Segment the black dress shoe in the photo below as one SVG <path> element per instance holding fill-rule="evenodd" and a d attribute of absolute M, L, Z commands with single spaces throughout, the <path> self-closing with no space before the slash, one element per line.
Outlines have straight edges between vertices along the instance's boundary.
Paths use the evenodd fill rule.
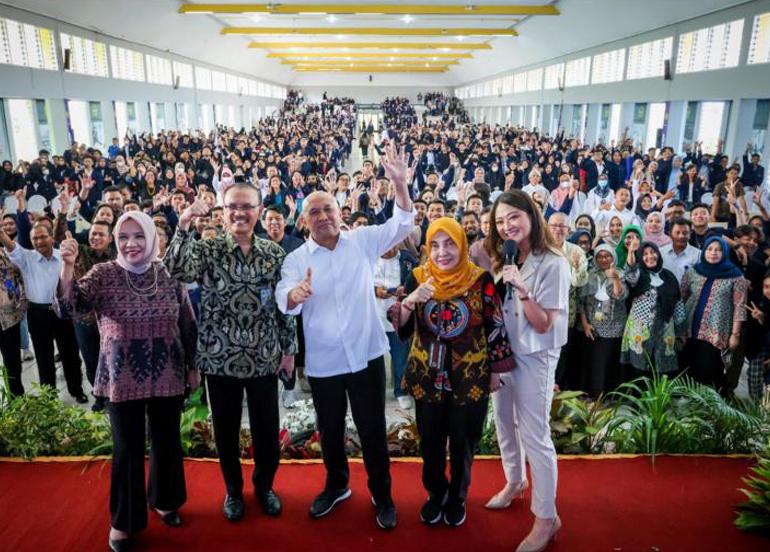
<path fill-rule="evenodd" d="M 230 521 L 239 521 L 243 517 L 245 508 L 243 498 L 229 495 L 226 495 L 223 508 L 224 517 Z"/>
<path fill-rule="evenodd" d="M 82 392 L 79 393 L 74 395 L 73 396 L 73 397 L 77 403 L 81 404 L 85 404 L 89 402 L 87 396 Z"/>
<path fill-rule="evenodd" d="M 108 545 L 109 549 L 113 552 L 127 552 L 130 548 L 131 544 L 129 538 L 113 540 L 114 539 L 108 539 Z"/>
<path fill-rule="evenodd" d="M 444 522 L 451 527 L 456 527 L 463 524 L 466 518 L 466 514 L 465 503 L 462 501 L 450 499 L 445 506 L 444 511 Z"/>
<path fill-rule="evenodd" d="M 349 498 L 352 494 L 350 488 L 335 491 L 331 490 L 325 490 L 316 497 L 311 505 L 309 512 L 311 517 L 318 518 L 325 516 L 333 510 L 336 504 Z"/>
<path fill-rule="evenodd" d="M 433 495 L 430 495 L 427 501 L 425 502 L 420 511 L 420 518 L 422 522 L 428 525 L 434 525 L 441 521 L 444 506 L 446 502 L 447 495 L 445 493 L 444 496 L 440 498 Z"/>
<path fill-rule="evenodd" d="M 182 523 L 182 519 L 177 510 L 172 511 L 164 514 L 156 510 L 163 523 L 171 527 L 181 527 Z"/>
<path fill-rule="evenodd" d="M 265 514 L 275 517 L 279 516 L 282 512 L 282 504 L 280 498 L 271 488 L 269 491 L 262 493 L 257 493 L 257 498 Z"/>
<path fill-rule="evenodd" d="M 380 505 L 376 505 L 376 514 L 375 518 L 377 523 L 382 529 L 391 530 L 395 528 L 397 524 L 397 518 L 396 509 L 392 501 L 390 500 Z"/>

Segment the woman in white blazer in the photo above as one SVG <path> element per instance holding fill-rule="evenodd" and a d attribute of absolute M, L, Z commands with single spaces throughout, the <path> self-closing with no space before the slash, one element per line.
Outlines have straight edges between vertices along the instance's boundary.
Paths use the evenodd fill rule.
<path fill-rule="evenodd" d="M 556 452 L 550 435 L 549 416 L 553 393 L 555 374 L 561 348 L 567 341 L 570 271 L 568 262 L 556 245 L 540 210 L 527 194 L 516 190 L 499 195 L 490 213 L 492 222 L 485 246 L 493 262 L 493 270 L 505 287 L 504 320 L 516 361 L 515 370 L 502 376 L 504 386 L 493 397 L 496 427 L 507 485 L 486 504 L 491 509 L 505 508 L 527 488 L 525 459 L 529 461 L 532 478 L 532 498 L 531 507 L 535 520 L 531 531 L 518 547 L 517 552 L 531 552 L 545 550 L 561 526 L 555 504 L 557 477 Z M 517 242 L 518 254 L 509 265 L 502 256 L 503 244 L 507 239 Z"/>

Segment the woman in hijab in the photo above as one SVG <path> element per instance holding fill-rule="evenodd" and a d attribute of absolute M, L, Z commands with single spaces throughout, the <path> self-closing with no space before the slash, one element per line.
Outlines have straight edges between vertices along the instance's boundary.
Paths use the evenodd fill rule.
<path fill-rule="evenodd" d="M 645 241 L 655 244 L 659 249 L 671 243 L 671 238 L 665 234 L 665 219 L 662 213 L 654 211 L 648 215 L 644 225 L 644 235 Z"/>
<path fill-rule="evenodd" d="M 637 252 L 642 239 L 642 231 L 637 225 L 628 225 L 623 230 L 619 242 L 615 248 L 616 256 L 616 266 L 623 271 L 626 267 L 627 257 L 631 251 Z"/>
<path fill-rule="evenodd" d="M 108 544 L 113 551 L 127 550 L 132 536 L 147 526 L 148 494 L 150 505 L 167 525 L 178 528 L 182 522 L 178 510 L 186 500 L 186 495 L 180 432 L 180 420 L 186 384 L 196 388 L 201 378 L 193 363 L 197 331 L 192 308 L 185 287 L 170 276 L 158 258 L 158 236 L 151 218 L 138 210 L 122 214 L 115 226 L 114 237 L 118 253 L 116 260 L 97 264 L 77 282 L 73 277 L 79 244 L 70 235 L 61 243 L 62 270 L 55 305 L 60 314 L 95 312 L 101 337 L 101 353 L 97 369 L 94 394 L 109 399 L 109 416 L 112 428 L 113 452 L 110 499 L 111 525 Z M 146 494 L 144 466 L 146 420 L 149 420 L 150 454 L 150 476 Z"/>
<path fill-rule="evenodd" d="M 623 336 L 621 348 L 621 363 L 631 365 L 638 375 L 649 375 L 652 370 L 662 373 L 670 373 L 678 370 L 676 339 L 682 333 L 684 318 L 684 307 L 680 299 L 680 288 L 675 276 L 668 270 L 663 268 L 663 259 L 657 244 L 646 241 L 640 246 L 639 255 L 628 259 L 624 278 L 629 287 L 629 294 L 631 305 Z"/>
<path fill-rule="evenodd" d="M 646 193 L 639 196 L 635 202 L 635 206 L 634 211 L 640 221 L 644 222 L 651 213 L 654 212 L 655 205 L 654 205 L 651 194 Z"/>
<path fill-rule="evenodd" d="M 581 214 L 575 218 L 575 223 L 574 225 L 576 230 L 587 230 L 591 238 L 591 242 L 593 243 L 596 237 L 596 225 L 594 219 L 588 214 Z"/>
<path fill-rule="evenodd" d="M 617 259 L 615 249 L 606 243 L 595 248 L 594 257 L 594 265 L 590 270 L 587 284 L 579 289 L 578 309 L 582 330 L 586 338 L 585 379 L 587 392 L 594 398 L 615 388 L 622 380 L 619 363 L 621 340 L 627 317 L 625 301 L 628 296 L 628 290 L 621 273 L 616 267 Z"/>
<path fill-rule="evenodd" d="M 746 318 L 745 306 L 747 293 L 747 283 L 740 269 L 729 260 L 730 248 L 720 236 L 711 236 L 705 240 L 700 261 L 685 272 L 681 282 L 681 293 L 687 316 L 685 329 L 688 340 L 685 355 L 690 367 L 689 373 L 695 380 L 720 390 L 724 384 L 724 366 L 729 363 L 729 355 L 739 344 L 742 325 Z"/>
<path fill-rule="evenodd" d="M 610 220 L 606 227 L 598 238 L 597 245 L 604 244 L 611 246 L 614 250 L 620 242 L 624 225 L 620 216 L 615 215 Z"/>
<path fill-rule="evenodd" d="M 423 460 L 423 483 L 429 496 L 420 513 L 422 522 L 432 526 L 442 519 L 450 526 L 458 526 L 465 521 L 465 506 L 474 451 L 481 436 L 490 393 L 501 387 L 500 374 L 512 370 L 514 361 L 502 316 L 501 305 L 492 277 L 469 260 L 467 239 L 461 226 L 453 219 L 445 217 L 432 222 L 426 233 L 427 261 L 415 269 L 406 283 L 407 298 L 391 307 L 390 318 L 403 340 L 415 334 L 404 378 L 405 389 L 414 397 L 417 424 L 421 439 L 421 453 Z M 445 476 L 447 438 L 450 452 L 450 479 Z"/>

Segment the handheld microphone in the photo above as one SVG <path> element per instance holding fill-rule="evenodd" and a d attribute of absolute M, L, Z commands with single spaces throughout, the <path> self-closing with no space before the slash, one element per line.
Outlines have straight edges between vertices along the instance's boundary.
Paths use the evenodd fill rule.
<path fill-rule="evenodd" d="M 517 243 L 513 240 L 504 240 L 502 251 L 505 265 L 510 265 L 514 264 L 518 249 Z M 513 286 L 509 283 L 506 284 L 507 292 L 506 299 L 510 299 L 512 295 Z"/>

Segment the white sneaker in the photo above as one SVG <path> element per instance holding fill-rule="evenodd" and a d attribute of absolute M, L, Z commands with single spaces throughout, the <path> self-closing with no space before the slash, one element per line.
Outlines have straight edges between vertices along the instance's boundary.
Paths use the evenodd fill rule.
<path fill-rule="evenodd" d="M 282 393 L 282 401 L 284 408 L 292 408 L 297 399 L 293 390 L 284 390 Z"/>
<path fill-rule="evenodd" d="M 405 395 L 403 396 L 396 397 L 400 408 L 406 410 L 410 409 L 412 406 L 412 402 L 410 397 Z"/>
<path fill-rule="evenodd" d="M 22 352 L 22 360 L 25 361 L 29 361 L 34 359 L 35 358 L 33 352 L 29 349 L 23 349 Z"/>

